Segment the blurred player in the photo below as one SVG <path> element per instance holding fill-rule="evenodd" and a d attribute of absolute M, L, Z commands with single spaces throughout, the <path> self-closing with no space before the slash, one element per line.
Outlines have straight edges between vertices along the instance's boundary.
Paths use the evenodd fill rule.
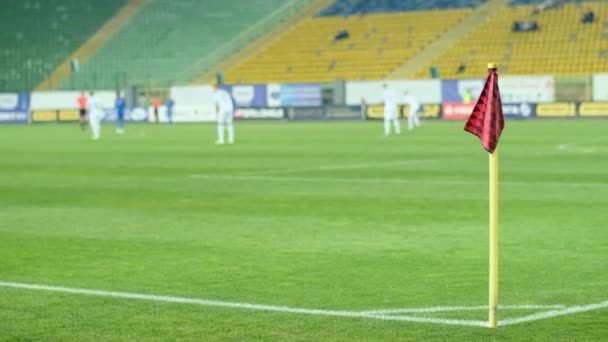
<path fill-rule="evenodd" d="M 154 112 L 155 123 L 159 123 L 159 114 L 158 112 L 160 104 L 160 101 L 155 96 L 152 101 L 153 112 Z"/>
<path fill-rule="evenodd" d="M 88 105 L 89 123 L 91 127 L 93 134 L 93 139 L 96 140 L 100 139 L 101 121 L 103 118 L 103 111 L 100 104 L 93 91 L 91 91 L 90 96 L 88 100 Z"/>
<path fill-rule="evenodd" d="M 390 89 L 387 83 L 384 84 L 384 91 L 382 96 L 384 103 L 384 133 L 386 137 L 390 136 L 391 130 L 390 126 L 392 120 L 394 127 L 395 132 L 397 135 L 401 134 L 400 122 L 397 116 L 397 108 L 395 91 L 391 87 Z"/>
<path fill-rule="evenodd" d="M 124 133 L 124 117 L 126 109 L 126 98 L 122 97 L 120 92 L 117 92 L 115 103 L 116 119 L 116 134 L 120 134 Z"/>
<path fill-rule="evenodd" d="M 171 125 L 173 125 L 173 119 L 172 121 L 173 115 L 173 108 L 175 104 L 175 101 L 170 97 L 169 96 L 166 100 L 165 104 L 166 106 L 166 112 L 168 123 Z"/>
<path fill-rule="evenodd" d="M 405 97 L 405 103 L 409 105 L 408 122 L 408 130 L 412 131 L 416 127 L 420 127 L 420 122 L 418 116 L 418 112 L 420 108 L 420 105 L 416 98 L 407 91 L 404 93 Z"/>
<path fill-rule="evenodd" d="M 233 101 L 231 95 L 227 91 L 220 88 L 219 85 L 215 85 L 214 100 L 216 105 L 217 117 L 217 129 L 218 139 L 215 144 L 225 144 L 224 135 L 224 125 L 228 126 L 227 127 L 228 133 L 228 143 L 233 145 L 234 141 L 234 136 L 233 119 L 234 109 Z"/>
<path fill-rule="evenodd" d="M 79 116 L 81 132 L 82 131 L 84 131 L 86 126 L 87 106 L 87 97 L 86 97 L 84 92 L 82 92 L 80 96 L 77 98 L 77 102 L 79 107 L 79 112 L 80 118 Z"/>

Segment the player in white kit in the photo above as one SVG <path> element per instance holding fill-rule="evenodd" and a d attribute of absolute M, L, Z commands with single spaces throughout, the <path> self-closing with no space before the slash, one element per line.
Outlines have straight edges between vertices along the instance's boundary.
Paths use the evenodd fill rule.
<path fill-rule="evenodd" d="M 394 127 L 395 132 L 397 135 L 401 134 L 400 124 L 397 112 L 397 107 L 395 91 L 387 86 L 389 85 L 385 83 L 384 86 L 384 90 L 382 96 L 384 103 L 384 132 L 385 136 L 390 136 L 391 131 L 390 126 L 392 120 Z"/>
<path fill-rule="evenodd" d="M 407 91 L 404 93 L 405 97 L 405 103 L 409 105 L 408 122 L 408 130 L 412 131 L 416 127 L 420 127 L 420 122 L 418 116 L 418 112 L 420 108 L 420 105 L 416 98 Z"/>
<path fill-rule="evenodd" d="M 215 144 L 225 144 L 224 133 L 224 125 L 226 125 L 228 133 L 228 144 L 234 144 L 234 134 L 233 119 L 234 107 L 231 95 L 227 91 L 220 88 L 219 85 L 216 85 L 214 95 L 214 100 L 216 105 L 217 115 L 217 131 L 218 139 Z"/>
<path fill-rule="evenodd" d="M 90 92 L 90 96 L 88 100 L 88 104 L 89 122 L 93 135 L 93 140 L 98 140 L 100 137 L 101 125 L 101 121 L 103 118 L 104 114 L 98 99 L 95 96 L 94 92 Z"/>

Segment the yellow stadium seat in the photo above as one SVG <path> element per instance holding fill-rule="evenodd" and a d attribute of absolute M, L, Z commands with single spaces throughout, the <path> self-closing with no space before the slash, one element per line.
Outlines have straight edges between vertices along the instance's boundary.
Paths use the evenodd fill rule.
<path fill-rule="evenodd" d="M 336 79 L 354 80 L 365 79 L 383 79 L 392 71 L 462 19 L 471 13 L 471 9 L 458 9 L 456 10 L 406 12 L 349 17 L 319 17 L 309 18 L 277 37 L 266 46 L 262 52 L 249 56 L 240 64 L 225 73 L 225 81 L 230 83 L 332 81 Z M 339 41 L 334 41 L 335 34 L 342 29 L 348 30 L 350 38 Z"/>
<path fill-rule="evenodd" d="M 505 7 L 469 33 L 460 41 L 438 58 L 430 62 L 426 67 L 417 73 L 416 78 L 428 78 L 430 66 L 438 66 L 441 78 L 467 78 L 478 77 L 486 62 L 497 61 L 502 74 L 521 75 L 549 74 L 560 75 L 574 75 L 595 73 L 608 71 L 608 56 L 602 57 L 602 51 L 608 50 L 608 40 L 602 38 L 602 32 L 608 32 L 604 27 L 604 22 L 608 16 L 608 2 L 585 2 L 584 7 L 592 9 L 600 20 L 591 24 L 580 23 L 581 9 L 575 3 L 567 3 L 563 8 L 543 11 L 534 18 L 539 24 L 540 31 L 512 33 L 511 28 L 514 21 L 528 20 L 534 6 Z M 464 61 L 467 67 L 463 72 L 457 73 L 458 67 Z"/>

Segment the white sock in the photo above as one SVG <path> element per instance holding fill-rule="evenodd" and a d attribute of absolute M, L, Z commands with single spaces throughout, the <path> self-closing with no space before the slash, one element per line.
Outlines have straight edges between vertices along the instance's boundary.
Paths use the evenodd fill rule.
<path fill-rule="evenodd" d="M 90 116 L 90 124 L 93 135 L 93 136 L 95 139 L 99 138 L 100 134 L 100 122 L 96 116 L 95 114 Z"/>
<path fill-rule="evenodd" d="M 393 121 L 396 134 L 401 134 L 400 122 L 398 118 L 394 118 Z"/>
<path fill-rule="evenodd" d="M 227 129 L 228 127 L 228 141 L 231 143 L 235 142 L 234 141 L 234 128 L 232 123 L 229 123 Z"/>
<path fill-rule="evenodd" d="M 220 142 L 224 142 L 224 125 L 222 124 L 218 124 L 217 128 L 218 140 Z"/>
<path fill-rule="evenodd" d="M 390 120 L 386 118 L 385 117 L 384 124 L 384 132 L 385 136 L 389 136 L 390 134 Z"/>

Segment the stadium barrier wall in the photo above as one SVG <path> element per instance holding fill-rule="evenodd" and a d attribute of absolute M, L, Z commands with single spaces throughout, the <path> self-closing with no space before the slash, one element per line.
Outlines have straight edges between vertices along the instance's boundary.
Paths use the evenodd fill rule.
<path fill-rule="evenodd" d="M 555 80 L 553 76 L 525 76 L 527 77 L 510 76 L 504 77 L 499 77 L 498 85 L 500 90 L 502 103 L 547 103 L 556 101 L 555 94 Z"/>
<path fill-rule="evenodd" d="M 216 115 L 216 111 L 213 97 L 214 89 L 211 85 L 195 86 L 175 86 L 170 89 L 170 96 L 175 102 L 173 110 L 173 122 L 210 122 L 215 121 Z M 159 108 L 159 121 L 163 122 L 167 122 L 166 109 L 165 105 Z M 149 120 L 154 121 L 153 115 L 149 115 Z M 153 109 L 149 106 L 148 111 L 152 113 Z"/>
<path fill-rule="evenodd" d="M 499 77 L 499 87 L 503 103 L 543 103 L 555 101 L 555 79 L 551 76 L 532 76 L 528 77 Z M 485 83 L 485 79 L 481 78 L 477 79 L 441 80 L 441 103 L 461 103 L 474 102 L 477 97 L 481 92 Z"/>
<path fill-rule="evenodd" d="M 283 108 L 238 108 L 236 115 L 236 119 L 272 119 L 277 120 L 284 119 L 285 115 Z"/>
<path fill-rule="evenodd" d="M 296 108 L 290 115 L 295 119 L 305 118 L 308 114 L 308 119 L 325 117 L 324 110 L 319 111 L 322 105 L 321 83 L 306 83 L 304 84 L 264 84 L 242 85 L 225 85 L 221 87 L 232 94 L 236 107 L 240 108 L 236 119 L 281 119 L 285 117 L 284 108 Z M 175 122 L 210 122 L 215 121 L 215 106 L 213 98 L 213 87 L 207 86 L 192 86 L 172 87 L 170 92 L 175 104 L 173 117 Z M 160 111 L 164 113 L 166 109 L 161 106 Z M 164 115 L 159 120 L 166 121 Z M 153 120 L 152 115 L 149 120 Z"/>
<path fill-rule="evenodd" d="M 285 118 L 292 121 L 313 120 L 331 120 L 335 121 L 342 120 L 361 120 L 365 118 L 360 106 L 349 106 L 327 105 L 322 106 L 312 107 L 285 107 Z"/>
<path fill-rule="evenodd" d="M 589 76 L 560 76 L 555 78 L 555 102 L 569 102 L 573 101 L 578 102 L 592 101 L 592 78 Z"/>
<path fill-rule="evenodd" d="M 65 110 L 69 109 L 74 110 L 78 110 L 78 105 L 77 100 L 81 93 L 76 91 L 43 91 L 39 92 L 33 92 L 31 95 L 31 110 Z M 113 107 L 116 96 L 116 91 L 100 90 L 96 90 L 95 95 L 104 109 Z M 88 96 L 88 92 L 84 93 Z"/>
<path fill-rule="evenodd" d="M 383 119 L 384 109 L 383 105 L 359 106 L 335 106 L 326 105 L 318 107 L 307 107 L 239 108 L 234 119 L 241 120 L 284 120 L 295 121 L 316 120 L 320 121 L 339 120 L 376 120 Z M 558 118 L 575 118 L 608 117 L 608 102 L 553 102 L 549 103 L 503 103 L 503 111 L 507 119 Z M 420 119 L 465 120 L 471 114 L 474 103 L 445 103 L 443 104 L 423 104 L 420 109 Z M 66 110 L 43 110 L 31 111 L 31 123 L 52 122 L 74 122 L 78 120 L 78 110 L 68 109 Z M 181 106 L 180 111 L 174 112 L 174 122 L 215 122 L 215 111 L 200 112 L 198 107 Z M 125 120 L 133 122 L 144 121 L 153 121 L 152 108 L 138 107 L 126 113 Z M 398 111 L 400 118 L 407 118 L 410 108 L 406 105 L 400 105 Z M 165 106 L 160 106 L 159 111 L 159 122 L 167 122 Z M 111 110 L 106 110 L 104 121 L 110 122 L 115 120 L 115 113 Z M 4 121 L 2 122 L 26 123 L 29 116 L 27 111 L 22 112 L 20 121 Z M 0 117 L 4 114 L 0 110 Z"/>
<path fill-rule="evenodd" d="M 503 103 L 503 113 L 506 118 L 521 119 L 532 118 L 536 116 L 536 109 L 538 105 L 542 106 L 547 103 L 540 104 L 521 102 L 523 103 Z M 468 103 L 448 102 L 442 104 L 442 118 L 445 120 L 464 120 L 469 117 L 476 103 Z"/>
<path fill-rule="evenodd" d="M 384 82 L 395 90 L 397 104 L 404 104 L 406 91 L 412 94 L 422 104 L 435 104 L 447 102 L 466 102 L 467 98 L 471 102 L 476 98 L 483 88 L 485 79 L 477 79 L 441 80 L 378 81 L 352 81 L 346 82 L 346 103 L 350 105 L 358 105 L 364 102 L 370 104 L 382 103 L 382 95 Z M 508 77 L 499 78 L 499 85 L 503 102 L 523 102 L 542 103 L 555 101 L 555 81 L 553 76 L 532 76 L 520 77 L 516 76 Z"/>
<path fill-rule="evenodd" d="M 266 85 L 260 84 L 256 84 L 252 85 L 223 85 L 222 88 L 227 91 L 231 94 L 235 102 L 238 107 L 242 107 L 259 108 L 267 107 L 268 99 L 267 89 Z"/>
<path fill-rule="evenodd" d="M 78 109 L 67 109 L 63 110 L 30 110 L 30 123 L 51 123 L 74 122 L 78 122 L 80 115 Z M 148 121 L 148 112 L 146 108 L 140 107 L 135 107 L 137 108 L 130 109 L 125 112 L 124 121 L 131 122 L 141 122 Z M 114 108 L 104 108 L 103 111 L 104 115 L 102 119 L 103 122 L 115 122 L 117 116 Z"/>
<path fill-rule="evenodd" d="M 441 114 L 442 110 L 441 104 L 422 104 L 419 113 L 419 117 L 423 119 L 437 119 L 441 118 Z M 365 113 L 365 118 L 369 120 L 382 119 L 384 118 L 384 105 L 373 105 L 371 106 L 366 106 Z M 399 105 L 398 108 L 398 114 L 399 118 L 407 118 L 409 114 L 409 105 Z"/>
<path fill-rule="evenodd" d="M 188 105 L 178 105 L 176 100 L 176 105 L 174 106 L 172 118 L 173 122 L 178 123 L 212 122 L 216 121 L 216 112 L 214 104 Z M 167 107 L 163 105 L 158 107 L 158 116 L 159 122 L 164 123 L 168 122 Z M 151 106 L 145 108 L 147 115 L 148 122 L 155 122 L 154 108 Z"/>
<path fill-rule="evenodd" d="M 318 83 L 230 85 L 223 87 L 232 94 L 239 110 L 237 119 L 337 120 L 378 119 L 383 117 L 382 101 L 381 97 L 384 81 L 354 81 L 344 83 L 346 106 L 323 104 L 322 85 Z M 508 118 L 579 117 L 599 117 L 608 116 L 608 74 L 595 74 L 591 79 L 593 101 L 556 101 L 556 83 L 554 76 L 501 77 L 499 82 L 505 114 Z M 400 117 L 407 117 L 408 109 L 404 102 L 404 91 L 409 91 L 422 103 L 423 118 L 441 118 L 445 120 L 463 120 L 470 113 L 477 94 L 481 92 L 485 79 L 421 80 L 386 81 L 397 90 Z M 44 92 L 0 94 L 0 123 L 53 122 L 70 122 L 78 120 L 78 108 L 76 100 L 80 93 L 75 91 L 53 91 Z M 170 89 L 170 95 L 175 102 L 173 118 L 175 122 L 215 122 L 215 105 L 213 99 L 213 87 L 209 85 L 197 86 L 177 86 Z M 95 92 L 106 114 L 104 121 L 111 121 L 115 119 L 114 109 L 115 91 L 100 90 Z M 125 115 L 128 121 L 153 121 L 151 106 L 142 106 L 131 110 Z M 166 109 L 163 105 L 159 111 L 159 121 L 167 122 Z"/>
<path fill-rule="evenodd" d="M 54 122 L 72 122 L 79 121 L 80 114 L 78 109 L 68 109 L 64 110 L 31 110 L 31 123 Z"/>
<path fill-rule="evenodd" d="M 578 110 L 577 115 L 583 117 L 608 117 L 608 102 L 585 102 L 578 104 Z"/>
<path fill-rule="evenodd" d="M 25 123 L 29 122 L 30 116 L 29 112 L 30 104 L 30 94 L 26 93 L 5 93 L 0 95 L 0 124 L 6 124 Z"/>
<path fill-rule="evenodd" d="M 520 103 L 503 103 L 503 112 L 506 117 L 512 119 L 547 118 L 573 118 L 608 117 L 608 102 L 575 102 L 529 103 L 524 102 Z M 466 120 L 474 107 L 474 103 L 444 103 L 442 106 L 442 118 L 445 120 Z"/>
<path fill-rule="evenodd" d="M 267 84 L 267 101 L 266 105 L 269 107 L 318 107 L 322 105 L 322 92 L 320 83 L 302 83 L 298 84 Z"/>
<path fill-rule="evenodd" d="M 593 75 L 592 80 L 592 100 L 599 102 L 604 101 L 608 101 L 608 72 L 603 74 L 597 74 Z"/>
<path fill-rule="evenodd" d="M 223 85 L 222 88 L 229 92 L 233 97 L 237 107 L 263 108 L 294 107 L 318 107 L 322 105 L 322 92 L 320 83 L 302 83 L 300 84 L 264 84 L 242 85 Z"/>
<path fill-rule="evenodd" d="M 362 120 L 366 118 L 365 114 L 362 110 L 362 106 L 324 106 L 326 119 L 331 120 Z"/>
<path fill-rule="evenodd" d="M 74 91 L 45 91 L 43 92 L 33 92 L 31 95 L 31 101 L 29 110 L 30 116 L 30 122 L 35 123 L 64 122 L 75 122 L 79 120 L 79 112 L 77 100 L 81 93 Z M 113 121 L 117 118 L 114 108 L 114 103 L 116 95 L 116 91 L 101 90 L 95 92 L 104 113 L 104 117 L 103 121 Z M 125 115 L 125 121 L 144 121 L 147 117 L 145 110 L 141 108 L 136 108 L 128 111 Z"/>
<path fill-rule="evenodd" d="M 391 88 L 395 90 L 397 103 L 402 105 L 405 101 L 405 91 L 410 92 L 422 104 L 432 104 L 441 103 L 441 80 L 406 80 L 402 81 L 350 81 L 346 82 L 346 105 L 361 105 L 362 103 L 371 104 L 378 104 L 383 102 L 382 95 L 384 88 L 383 86 L 386 82 Z"/>

